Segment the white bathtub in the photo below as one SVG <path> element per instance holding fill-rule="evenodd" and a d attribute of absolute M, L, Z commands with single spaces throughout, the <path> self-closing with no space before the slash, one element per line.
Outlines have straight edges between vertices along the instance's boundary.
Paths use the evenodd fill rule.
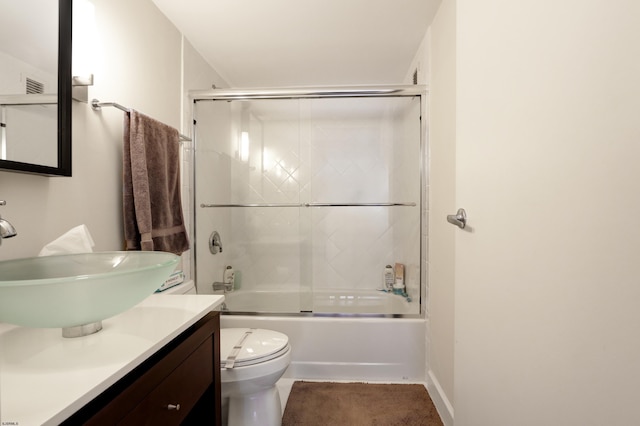
<path fill-rule="evenodd" d="M 321 314 L 370 314 L 393 315 L 420 315 L 419 301 L 409 301 L 404 297 L 395 294 L 372 290 L 348 290 L 322 289 L 311 292 L 283 291 L 250 291 L 240 290 L 225 294 L 225 303 L 228 310 L 232 312 L 275 313 L 290 313 L 311 312 Z"/>
<path fill-rule="evenodd" d="M 271 329 L 288 334 L 292 348 L 292 362 L 284 377 L 296 379 L 319 380 L 354 380 L 358 381 L 423 382 L 425 378 L 426 328 L 424 318 L 354 317 L 345 313 L 345 306 L 357 313 L 366 306 L 368 311 L 373 299 L 377 305 L 382 300 L 391 303 L 405 300 L 400 297 L 379 292 L 370 292 L 368 296 L 352 292 L 341 294 L 333 292 L 324 294 L 325 312 L 339 312 L 344 315 L 314 317 L 307 316 L 240 315 L 223 313 L 221 323 L 222 328 L 249 327 Z M 291 308 L 300 297 L 297 293 L 277 292 L 252 292 L 239 291 L 225 295 L 229 309 L 247 312 L 256 311 L 260 305 L 255 301 L 260 297 L 262 303 L 269 301 L 273 310 L 284 312 L 297 312 Z"/>

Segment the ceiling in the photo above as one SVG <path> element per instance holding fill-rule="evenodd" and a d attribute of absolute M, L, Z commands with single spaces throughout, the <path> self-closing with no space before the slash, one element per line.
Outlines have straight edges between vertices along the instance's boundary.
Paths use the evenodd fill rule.
<path fill-rule="evenodd" d="M 279 87 L 401 83 L 407 74 L 412 61 L 441 0 L 166 0 L 152 0 L 231 87 Z"/>

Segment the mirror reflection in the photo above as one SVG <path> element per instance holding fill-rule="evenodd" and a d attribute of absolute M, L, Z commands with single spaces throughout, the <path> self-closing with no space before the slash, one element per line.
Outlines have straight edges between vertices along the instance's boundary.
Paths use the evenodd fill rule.
<path fill-rule="evenodd" d="M 58 168 L 58 40 L 59 6 L 57 1 L 47 0 L 0 0 L 0 160 L 33 164 Z"/>

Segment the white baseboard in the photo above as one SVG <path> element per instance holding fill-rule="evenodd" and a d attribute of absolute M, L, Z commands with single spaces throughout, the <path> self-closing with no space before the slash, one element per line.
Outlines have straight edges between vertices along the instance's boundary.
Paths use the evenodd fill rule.
<path fill-rule="evenodd" d="M 419 369 L 420 363 L 398 362 L 338 362 L 298 361 L 293 360 L 282 377 L 289 378 L 294 378 L 298 380 L 341 381 L 381 382 L 402 383 L 411 383 L 424 382 L 424 370 Z"/>
<path fill-rule="evenodd" d="M 432 400 L 445 426 L 453 426 L 454 410 L 452 405 L 446 396 L 437 379 L 431 370 L 429 370 L 427 376 L 427 389 Z"/>

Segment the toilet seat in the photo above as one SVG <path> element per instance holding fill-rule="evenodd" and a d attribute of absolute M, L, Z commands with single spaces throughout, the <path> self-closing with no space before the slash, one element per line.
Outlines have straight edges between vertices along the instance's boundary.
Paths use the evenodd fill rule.
<path fill-rule="evenodd" d="M 288 336 L 277 331 L 262 329 L 238 328 L 222 328 L 220 335 L 220 346 L 221 368 L 229 368 L 244 367 L 259 364 L 279 357 L 289 351 Z"/>

